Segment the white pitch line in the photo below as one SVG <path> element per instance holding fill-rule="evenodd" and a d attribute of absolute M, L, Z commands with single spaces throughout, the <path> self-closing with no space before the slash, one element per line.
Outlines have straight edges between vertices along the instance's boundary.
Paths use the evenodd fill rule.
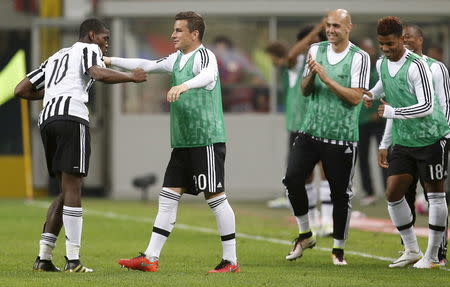
<path fill-rule="evenodd" d="M 83 213 L 90 215 L 94 215 L 106 218 L 139 222 L 146 223 L 153 223 L 154 219 L 152 218 L 141 218 L 127 215 L 123 215 L 111 212 L 106 212 L 91 210 L 83 209 Z M 261 236 L 253 235 L 242 233 L 236 233 L 236 237 L 279 244 L 286 245 L 292 245 L 291 241 Z M 178 223 L 175 228 L 191 231 L 196 231 L 209 234 L 217 234 L 217 230 L 203 227 L 192 226 L 190 225 Z M 354 251 L 345 250 L 345 253 L 366 258 L 374 259 L 382 261 L 386 261 L 391 262 L 395 260 L 395 258 L 386 257 L 378 256 L 360 252 Z M 24 203 L 27 204 L 42 208 L 49 208 L 50 203 L 45 201 L 29 200 Z M 330 252 L 331 250 L 330 248 L 326 248 L 316 247 L 315 250 Z M 450 271 L 450 269 L 442 267 L 440 269 L 447 271 Z"/>

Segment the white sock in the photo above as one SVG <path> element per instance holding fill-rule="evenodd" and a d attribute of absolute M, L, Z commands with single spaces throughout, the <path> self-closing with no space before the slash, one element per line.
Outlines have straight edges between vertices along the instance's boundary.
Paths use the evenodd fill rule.
<path fill-rule="evenodd" d="M 309 220 L 313 226 L 318 225 L 318 218 L 317 197 L 317 193 L 314 188 L 314 185 L 311 183 L 305 185 L 306 193 L 307 191 L 308 203 L 308 208 L 309 208 L 308 212 Z"/>
<path fill-rule="evenodd" d="M 333 220 L 332 216 L 333 212 L 333 205 L 331 201 L 331 193 L 329 184 L 327 180 L 321 180 L 320 185 L 320 190 L 321 212 L 321 219 L 322 225 L 326 225 L 333 224 Z"/>
<path fill-rule="evenodd" d="M 429 211 L 429 233 L 427 251 L 426 249 L 425 257 L 429 258 L 436 262 L 438 259 L 438 252 L 440 244 L 442 240 L 443 234 L 446 228 L 446 222 L 448 214 L 448 208 L 446 202 L 445 193 L 428 193 Z"/>
<path fill-rule="evenodd" d="M 235 216 L 233 210 L 229 204 L 225 194 L 207 200 L 208 204 L 214 213 L 216 217 L 216 221 L 218 226 L 218 230 L 220 235 L 223 249 L 223 254 L 222 258 L 229 261 L 234 265 L 237 263 L 236 249 L 235 230 Z"/>
<path fill-rule="evenodd" d="M 39 256 L 41 260 L 52 260 L 52 252 L 56 245 L 57 236 L 51 233 L 42 233 L 41 235 L 41 239 L 39 242 L 40 249 L 39 250 Z"/>
<path fill-rule="evenodd" d="M 413 217 L 410 209 L 404 197 L 401 200 L 393 202 L 388 202 L 388 211 L 390 215 L 392 221 L 399 231 L 404 244 L 405 250 L 410 250 L 416 252 L 420 251 L 417 240 L 412 223 Z"/>
<path fill-rule="evenodd" d="M 338 239 L 333 239 L 333 248 L 335 248 L 344 249 L 345 245 L 345 242 L 347 241 Z"/>
<path fill-rule="evenodd" d="M 82 207 L 70 207 L 63 205 L 63 224 L 65 229 L 66 239 L 66 253 L 68 260 L 79 260 L 79 252 L 81 244 L 82 226 L 83 222 L 82 213 Z"/>
<path fill-rule="evenodd" d="M 300 216 L 295 216 L 295 218 L 296 218 L 299 230 L 299 234 L 302 234 L 311 231 L 309 223 L 309 218 L 308 214 Z"/>
<path fill-rule="evenodd" d="M 159 197 L 159 206 L 157 215 L 154 223 L 150 241 L 145 252 L 147 258 L 154 257 L 159 257 L 162 249 L 168 237 L 172 231 L 174 227 L 176 219 L 178 205 L 181 195 L 174 191 L 168 188 L 162 188 Z"/>

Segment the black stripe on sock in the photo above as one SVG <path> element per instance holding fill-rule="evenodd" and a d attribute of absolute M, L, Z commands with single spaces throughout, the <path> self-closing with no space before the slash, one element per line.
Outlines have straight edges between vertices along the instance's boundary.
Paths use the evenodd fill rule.
<path fill-rule="evenodd" d="M 430 224 L 429 225 L 429 229 L 436 231 L 442 232 L 445 231 L 445 226 L 438 226 Z"/>
<path fill-rule="evenodd" d="M 299 234 L 299 240 L 305 239 L 310 237 L 312 236 L 312 232 L 310 231 L 305 233 Z"/>
<path fill-rule="evenodd" d="M 400 201 L 394 202 L 388 202 L 388 205 L 393 206 L 391 207 L 396 206 L 402 203 L 405 199 L 404 196 Z"/>
<path fill-rule="evenodd" d="M 160 194 L 160 196 L 170 199 L 174 200 L 179 201 L 181 197 L 180 195 L 176 195 L 165 191 L 161 191 Z"/>
<path fill-rule="evenodd" d="M 405 225 L 399 226 L 397 226 L 398 231 L 405 230 L 413 226 L 413 221 Z"/>
<path fill-rule="evenodd" d="M 57 238 L 50 237 L 48 236 L 43 235 L 41 236 L 41 240 L 42 240 L 50 242 L 55 243 Z"/>
<path fill-rule="evenodd" d="M 332 201 L 322 201 L 321 204 L 327 204 L 332 205 L 333 204 Z"/>
<path fill-rule="evenodd" d="M 224 197 L 222 198 L 221 198 L 215 201 L 211 202 L 210 202 L 207 204 L 211 207 L 209 208 L 214 208 L 221 204 L 223 202 L 228 198 Z"/>
<path fill-rule="evenodd" d="M 235 233 L 231 233 L 233 234 L 229 234 L 227 235 L 221 236 L 221 241 L 226 241 L 230 240 L 235 239 Z"/>
<path fill-rule="evenodd" d="M 169 231 L 159 228 L 155 226 L 154 226 L 152 231 L 155 233 L 157 233 L 166 237 L 169 237 L 170 233 Z"/>

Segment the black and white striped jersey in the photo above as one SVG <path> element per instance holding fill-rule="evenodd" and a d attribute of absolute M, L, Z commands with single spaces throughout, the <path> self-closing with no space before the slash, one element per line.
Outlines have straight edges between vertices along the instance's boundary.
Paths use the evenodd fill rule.
<path fill-rule="evenodd" d="M 102 52 L 98 45 L 80 42 L 76 42 L 72 47 L 61 49 L 50 57 L 37 69 L 29 73 L 27 77 L 38 90 L 45 89 L 45 93 L 43 103 L 43 109 L 39 116 L 38 125 L 43 128 L 48 122 L 59 119 L 69 119 L 89 125 L 89 116 L 88 109 L 85 104 L 88 102 L 88 92 L 94 81 L 88 73 L 89 68 L 96 65 L 105 67 L 102 57 Z"/>

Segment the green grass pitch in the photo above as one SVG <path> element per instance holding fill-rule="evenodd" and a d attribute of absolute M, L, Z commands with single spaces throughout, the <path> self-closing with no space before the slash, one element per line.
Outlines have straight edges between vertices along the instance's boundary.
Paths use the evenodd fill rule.
<path fill-rule="evenodd" d="M 290 249 L 288 242 L 295 237 L 296 226 L 289 218 L 289 210 L 270 210 L 261 202 L 238 202 L 230 201 L 236 215 L 238 238 L 238 258 L 241 264 L 241 274 L 206 274 L 220 261 L 221 247 L 214 216 L 204 200 L 198 198 L 194 200 L 182 200 L 179 207 L 176 226 L 162 252 L 159 271 L 155 273 L 125 270 L 116 263 L 117 259 L 134 257 L 146 249 L 157 208 L 156 202 L 145 203 L 132 201 L 118 201 L 87 199 L 82 203 L 85 209 L 81 255 L 82 263 L 96 271 L 90 274 L 73 274 L 32 272 L 31 268 L 38 251 L 38 242 L 49 199 L 27 202 L 20 200 L 0 200 L 0 286 L 122 286 L 312 286 L 377 286 L 413 287 L 426 286 L 440 287 L 450 286 L 450 272 L 443 270 L 389 269 L 387 258 L 396 258 L 401 247 L 398 235 L 351 230 L 346 249 L 347 266 L 333 266 L 329 250 L 333 241 L 328 238 L 319 238 L 317 247 L 306 251 L 301 259 L 293 262 L 286 261 L 284 257 Z M 63 230 L 59 237 L 54 255 L 54 264 L 63 268 L 65 249 Z M 426 238 L 419 238 L 422 250 L 426 249 Z M 365 257 L 361 255 L 373 256 L 377 258 Z"/>

